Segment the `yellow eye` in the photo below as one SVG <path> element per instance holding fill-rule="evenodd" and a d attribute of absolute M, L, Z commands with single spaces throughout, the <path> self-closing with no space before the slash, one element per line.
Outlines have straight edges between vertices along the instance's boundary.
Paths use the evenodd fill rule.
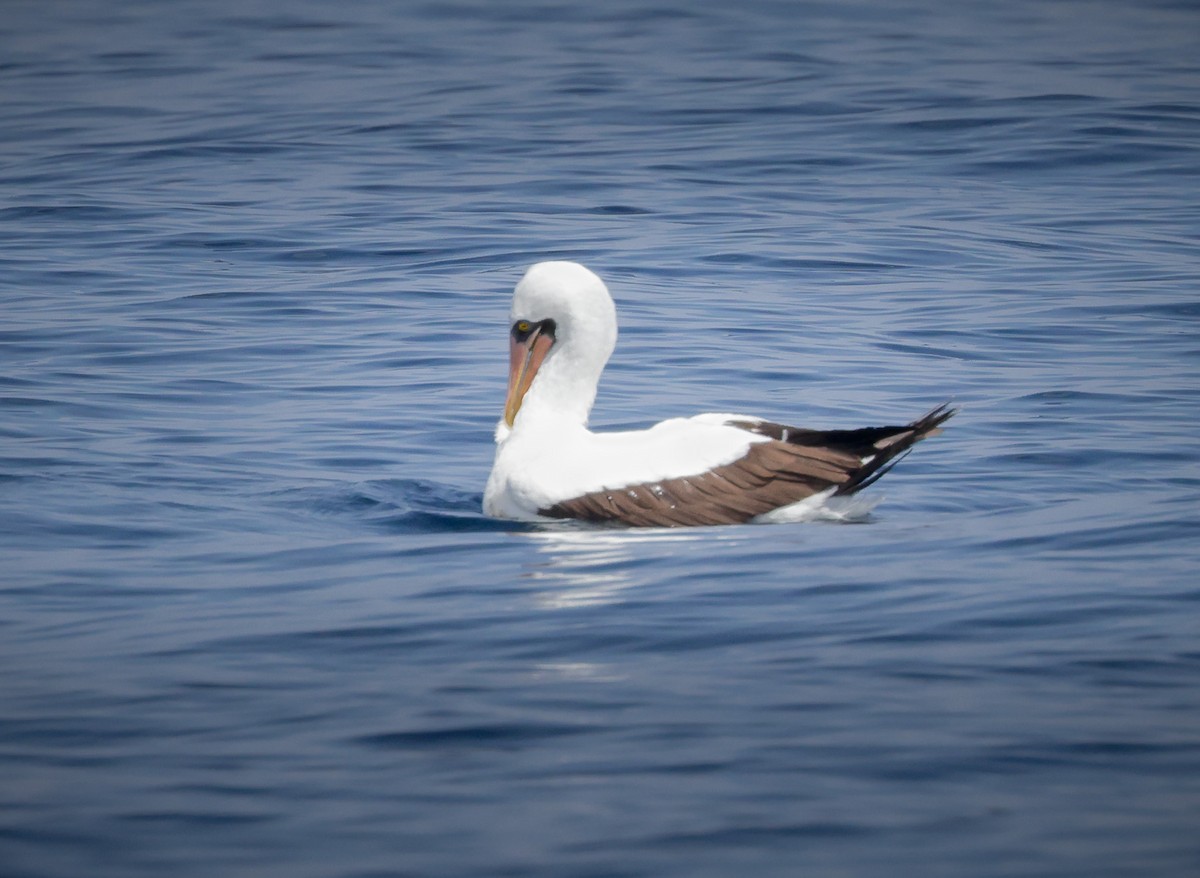
<path fill-rule="evenodd" d="M 522 320 L 517 323 L 516 327 L 518 331 L 524 333 L 529 331 L 532 325 L 527 321 Z"/>

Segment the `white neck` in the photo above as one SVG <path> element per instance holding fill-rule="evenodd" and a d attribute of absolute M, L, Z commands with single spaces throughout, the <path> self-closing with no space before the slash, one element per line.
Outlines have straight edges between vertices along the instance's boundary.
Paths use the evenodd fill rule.
<path fill-rule="evenodd" d="M 603 282 L 588 270 L 574 263 L 548 262 L 533 266 L 518 285 L 514 297 L 511 319 L 535 322 L 547 319 L 554 321 L 555 341 L 525 395 L 515 419 L 513 431 L 535 430 L 542 432 L 560 429 L 585 429 L 601 374 L 616 344 L 617 330 L 615 307 Z"/>
<path fill-rule="evenodd" d="M 596 396 L 599 379 L 607 358 L 583 358 L 572 356 L 574 352 L 564 345 L 561 349 L 552 351 L 539 371 L 524 399 L 514 425 L 516 429 L 537 423 L 542 430 L 549 424 L 568 425 L 586 427 L 591 409 Z"/>

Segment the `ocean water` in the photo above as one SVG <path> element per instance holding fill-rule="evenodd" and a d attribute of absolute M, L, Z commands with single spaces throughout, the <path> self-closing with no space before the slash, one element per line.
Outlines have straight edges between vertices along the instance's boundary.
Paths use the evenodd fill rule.
<path fill-rule="evenodd" d="M 1191 2 L 709 2 L 511 3 L 9 0 L 0 31 L 0 869 L 4 878 L 511 876 L 1196 876 L 1200 871 L 1200 13 Z M 518 525 L 485 519 L 479 508 L 506 381 L 508 296 L 526 266 L 545 257 L 579 259 L 608 280 L 623 324 L 592 422 L 620 429 L 705 410 L 736 410 L 820 428 L 897 423 L 950 399 L 962 412 L 871 490 L 881 501 L 866 522 L 661 531 Z"/>

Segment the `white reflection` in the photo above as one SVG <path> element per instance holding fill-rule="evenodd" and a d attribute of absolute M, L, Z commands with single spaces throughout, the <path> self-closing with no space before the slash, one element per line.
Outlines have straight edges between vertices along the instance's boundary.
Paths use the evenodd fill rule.
<path fill-rule="evenodd" d="M 564 678 L 571 681 L 580 682 L 613 682 L 626 679 L 626 675 L 615 672 L 608 665 L 592 662 L 549 662 L 535 666 L 539 675 L 555 678 Z"/>
<path fill-rule="evenodd" d="M 540 556 L 533 560 L 524 575 L 539 587 L 535 597 L 539 606 L 548 609 L 562 609 L 615 603 L 621 600 L 622 593 L 636 584 L 633 574 L 637 571 L 634 548 L 669 544 L 673 546 L 699 539 L 697 531 L 647 531 L 564 528 L 526 533 Z"/>

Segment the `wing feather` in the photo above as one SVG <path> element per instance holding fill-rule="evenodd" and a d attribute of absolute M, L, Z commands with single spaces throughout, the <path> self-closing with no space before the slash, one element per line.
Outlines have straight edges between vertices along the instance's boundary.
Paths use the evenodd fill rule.
<path fill-rule="evenodd" d="M 572 518 L 593 522 L 620 522 L 636 526 L 678 526 L 741 523 L 835 487 L 835 494 L 851 494 L 875 482 L 918 442 L 940 432 L 940 426 L 957 411 L 948 405 L 942 405 L 908 425 L 850 430 L 819 431 L 760 421 L 728 421 L 729 425 L 769 439 L 752 444 L 742 458 L 696 475 L 594 491 L 539 510 L 540 515 L 552 518 Z"/>

